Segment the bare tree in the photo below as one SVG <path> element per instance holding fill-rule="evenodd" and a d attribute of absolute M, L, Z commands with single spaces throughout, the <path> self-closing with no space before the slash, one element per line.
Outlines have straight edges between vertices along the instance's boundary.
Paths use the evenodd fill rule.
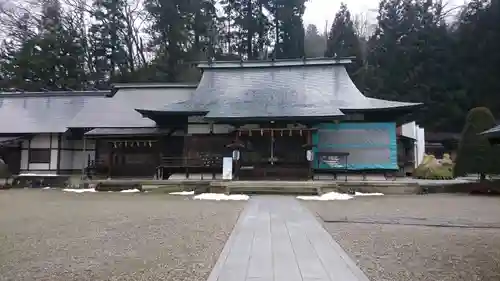
<path fill-rule="evenodd" d="M 0 2 L 0 35 L 1 39 L 7 40 L 12 43 L 19 44 L 37 35 L 38 33 L 38 28 L 41 24 L 40 7 L 40 1 L 30 1 L 26 0 L 24 1 L 4 1 Z"/>
<path fill-rule="evenodd" d="M 144 66 L 147 62 L 144 40 L 145 35 L 142 31 L 144 30 L 147 19 L 147 15 L 143 9 L 143 1 L 127 0 L 124 10 L 120 11 L 125 19 L 125 28 L 122 30 L 118 30 L 118 34 L 125 44 L 127 63 L 129 70 L 133 71 L 138 68 Z M 85 34 L 88 34 L 88 29 L 91 25 L 90 21 L 95 11 L 90 0 L 62 0 L 66 6 L 70 8 L 76 15 L 80 15 L 82 18 L 82 25 L 85 29 Z M 106 24 L 108 19 L 103 19 L 103 23 Z"/>

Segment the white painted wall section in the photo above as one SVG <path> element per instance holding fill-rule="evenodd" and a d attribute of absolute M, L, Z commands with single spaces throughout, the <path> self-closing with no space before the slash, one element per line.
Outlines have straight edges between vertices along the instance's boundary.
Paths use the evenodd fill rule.
<path fill-rule="evenodd" d="M 424 128 L 419 128 L 421 127 L 417 126 L 416 131 L 417 136 L 416 147 L 416 154 L 415 152 L 416 157 L 417 157 L 415 162 L 416 166 L 420 165 L 420 163 L 422 163 L 424 157 L 425 151 L 425 132 Z"/>
<path fill-rule="evenodd" d="M 209 134 L 211 130 L 211 124 L 189 124 L 188 127 L 188 134 Z"/>
<path fill-rule="evenodd" d="M 89 155 L 91 160 L 95 160 L 95 154 L 96 140 L 85 140 L 86 152 L 83 152 L 83 140 L 69 140 L 64 137 L 64 135 L 61 136 L 61 149 L 59 152 L 59 134 L 41 134 L 39 135 L 35 135 L 30 141 L 26 140 L 22 142 L 21 161 L 21 170 L 25 173 L 39 173 L 46 170 L 51 170 L 55 173 L 59 165 L 59 170 L 81 170 L 87 163 Z M 51 149 L 50 154 L 50 163 L 29 163 L 29 148 L 33 149 Z"/>
<path fill-rule="evenodd" d="M 401 125 L 401 135 L 415 140 L 417 139 L 417 129 L 418 127 L 415 121 Z"/>
<path fill-rule="evenodd" d="M 22 144 L 23 149 L 21 153 L 21 170 L 29 170 L 27 171 L 36 170 L 41 171 L 53 169 L 57 169 L 58 153 L 58 134 L 41 134 L 33 136 L 31 140 L 24 140 Z M 29 163 L 29 149 L 51 149 L 50 154 L 50 159 L 48 163 Z"/>
<path fill-rule="evenodd" d="M 38 134 L 40 135 L 35 135 L 31 140 L 30 148 L 38 148 L 43 149 L 50 148 L 51 140 L 51 134 Z M 54 136 L 55 134 L 57 138 L 57 136 L 55 133 Z M 57 146 L 57 141 L 56 144 Z"/>
<path fill-rule="evenodd" d="M 218 134 L 227 134 L 233 131 L 234 129 L 234 127 L 230 125 L 220 124 L 214 124 L 213 127 L 213 133 Z"/>
<path fill-rule="evenodd" d="M 23 170 L 28 170 L 28 160 L 29 154 L 28 150 L 22 150 L 21 153 L 21 162 L 20 169 Z M 23 141 L 23 145 L 24 147 L 24 143 Z"/>

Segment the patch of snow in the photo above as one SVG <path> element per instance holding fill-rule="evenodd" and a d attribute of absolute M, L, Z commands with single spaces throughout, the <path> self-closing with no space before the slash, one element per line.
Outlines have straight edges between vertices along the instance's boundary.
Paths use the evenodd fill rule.
<path fill-rule="evenodd" d="M 233 194 L 229 195 L 218 193 L 205 193 L 194 196 L 193 198 L 197 200 L 214 200 L 218 201 L 225 200 L 223 201 L 230 200 L 241 201 L 245 201 L 249 199 L 249 195 L 237 194 Z"/>
<path fill-rule="evenodd" d="M 48 190 L 52 188 L 50 187 L 46 187 L 42 188 L 44 190 Z"/>
<path fill-rule="evenodd" d="M 93 188 L 89 189 L 63 189 L 63 191 L 68 192 L 80 193 L 91 192 L 98 192 Z"/>
<path fill-rule="evenodd" d="M 28 173 L 25 173 L 17 175 L 20 177 L 56 177 L 59 175 L 53 174 L 40 174 Z"/>
<path fill-rule="evenodd" d="M 348 200 L 353 198 L 354 197 L 348 194 L 334 192 L 330 192 L 324 194 L 320 196 L 297 196 L 297 199 L 303 200 L 314 201 L 324 201 L 343 200 Z"/>
<path fill-rule="evenodd" d="M 136 189 L 128 189 L 130 190 L 125 190 L 119 191 L 122 193 L 134 193 L 141 192 L 140 190 Z"/>
<path fill-rule="evenodd" d="M 355 192 L 355 196 L 382 196 L 385 194 L 381 193 L 367 193 Z"/>
<path fill-rule="evenodd" d="M 168 193 L 171 195 L 182 195 L 187 196 L 194 195 L 194 191 L 184 191 L 180 192 L 174 192 Z"/>

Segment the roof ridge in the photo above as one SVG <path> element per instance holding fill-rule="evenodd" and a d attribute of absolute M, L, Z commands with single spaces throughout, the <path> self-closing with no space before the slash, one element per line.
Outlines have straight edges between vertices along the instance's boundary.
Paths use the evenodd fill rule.
<path fill-rule="evenodd" d="M 163 83 L 153 82 L 151 83 L 120 83 L 114 84 L 112 85 L 113 89 L 125 89 L 144 88 L 196 88 L 198 85 L 198 83 Z"/>
<path fill-rule="evenodd" d="M 258 60 L 250 60 L 246 61 L 242 60 L 238 61 L 217 61 L 199 62 L 198 67 L 202 69 L 225 68 L 265 68 L 280 67 L 303 66 L 314 66 L 337 65 L 343 65 L 352 63 L 354 57 L 337 57 L 339 58 L 328 57 L 326 58 L 323 57 L 319 58 L 313 58 L 291 59 Z"/>
<path fill-rule="evenodd" d="M 38 97 L 42 97 L 40 98 L 46 97 L 77 96 L 106 96 L 111 92 L 107 90 L 100 90 L 98 91 L 62 91 L 40 92 L 0 92 L 0 98 L 15 98 Z"/>

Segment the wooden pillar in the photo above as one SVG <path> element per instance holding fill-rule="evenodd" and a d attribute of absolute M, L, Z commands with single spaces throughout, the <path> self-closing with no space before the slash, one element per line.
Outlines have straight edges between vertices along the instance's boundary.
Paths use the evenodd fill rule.
<path fill-rule="evenodd" d="M 234 166 L 234 179 L 237 180 L 239 179 L 240 164 L 242 152 L 241 153 L 241 149 L 238 150 L 240 150 L 239 155 L 240 153 L 240 159 L 233 161 Z M 235 143 L 238 144 L 239 144 L 240 141 L 239 137 L 240 131 L 240 126 L 236 126 L 236 128 L 235 133 L 236 131 L 235 139 Z"/>
<path fill-rule="evenodd" d="M 110 178 L 112 173 L 113 163 L 115 159 L 114 160 L 115 151 L 115 147 L 108 142 L 108 144 L 110 147 L 110 153 L 108 155 L 109 160 L 108 171 L 108 178 Z"/>
<path fill-rule="evenodd" d="M 312 181 L 314 178 L 314 169 L 313 171 L 315 158 L 314 156 L 314 152 L 313 154 L 313 161 L 309 161 L 309 177 Z M 312 153 L 312 134 L 311 130 L 309 130 L 307 136 L 307 146 L 311 151 Z"/>

